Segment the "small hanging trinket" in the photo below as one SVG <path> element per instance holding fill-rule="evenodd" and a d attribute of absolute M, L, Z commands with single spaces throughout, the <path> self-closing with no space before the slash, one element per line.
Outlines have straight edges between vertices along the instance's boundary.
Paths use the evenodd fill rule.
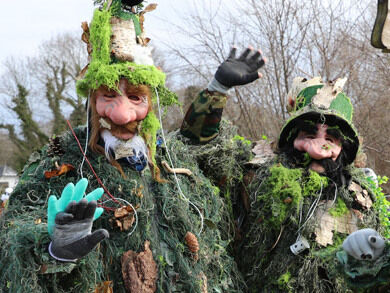
<path fill-rule="evenodd" d="M 299 236 L 294 244 L 290 246 L 290 249 L 294 255 L 298 255 L 299 254 L 305 250 L 310 248 L 310 246 L 306 238 L 302 236 Z"/>

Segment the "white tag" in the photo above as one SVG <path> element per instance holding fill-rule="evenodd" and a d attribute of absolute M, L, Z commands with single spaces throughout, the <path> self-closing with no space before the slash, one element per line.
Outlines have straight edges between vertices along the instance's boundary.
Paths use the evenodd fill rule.
<path fill-rule="evenodd" d="M 298 255 L 299 254 L 303 251 L 310 248 L 310 246 L 307 240 L 302 236 L 300 236 L 294 244 L 290 246 L 290 249 L 294 255 Z"/>

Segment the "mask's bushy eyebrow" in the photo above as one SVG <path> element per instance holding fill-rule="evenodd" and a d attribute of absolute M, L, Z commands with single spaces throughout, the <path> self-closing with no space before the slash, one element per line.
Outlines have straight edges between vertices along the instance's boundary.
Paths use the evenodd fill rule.
<path fill-rule="evenodd" d="M 311 123 L 307 123 L 306 121 L 300 121 L 298 126 L 297 127 L 299 130 L 304 132 L 308 134 L 312 134 L 314 135 L 316 134 L 318 130 L 315 124 Z"/>
<path fill-rule="evenodd" d="M 327 130 L 327 134 L 335 138 L 336 139 L 341 139 L 343 136 L 340 130 L 336 128 L 328 128 Z"/>

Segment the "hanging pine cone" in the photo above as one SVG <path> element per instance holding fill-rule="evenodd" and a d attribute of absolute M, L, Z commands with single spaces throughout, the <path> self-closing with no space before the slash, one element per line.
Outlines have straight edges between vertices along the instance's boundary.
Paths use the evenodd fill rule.
<path fill-rule="evenodd" d="M 49 144 L 47 154 L 50 157 L 60 156 L 64 155 L 65 151 L 62 149 L 61 144 L 60 137 L 49 138 Z"/>
<path fill-rule="evenodd" d="M 196 237 L 193 233 L 189 232 L 187 232 L 185 236 L 185 240 L 188 247 L 192 254 L 193 259 L 196 261 L 198 260 L 199 243 Z"/>

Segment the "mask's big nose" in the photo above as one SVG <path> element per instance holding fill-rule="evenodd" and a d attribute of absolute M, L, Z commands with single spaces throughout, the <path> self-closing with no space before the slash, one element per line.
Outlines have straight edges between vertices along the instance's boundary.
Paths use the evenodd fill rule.
<path fill-rule="evenodd" d="M 318 160 L 329 158 L 333 157 L 332 149 L 331 147 L 326 140 L 321 138 L 316 138 L 318 139 L 313 139 L 309 142 L 307 142 L 304 146 L 304 150 L 308 153 L 311 158 Z"/>
<path fill-rule="evenodd" d="M 112 122 L 113 122 L 118 125 L 123 125 L 129 122 L 136 120 L 136 114 L 132 106 L 127 97 L 122 96 L 116 98 L 116 106 L 111 108 L 109 107 L 106 108 L 106 116 L 110 118 Z"/>

